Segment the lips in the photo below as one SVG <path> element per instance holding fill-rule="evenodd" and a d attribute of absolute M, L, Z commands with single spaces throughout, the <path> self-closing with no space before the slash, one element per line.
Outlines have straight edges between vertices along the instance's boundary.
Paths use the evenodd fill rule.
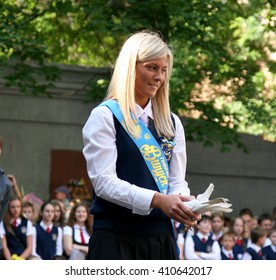
<path fill-rule="evenodd" d="M 159 87 L 159 85 L 153 84 L 148 84 L 149 86 L 155 89 L 158 89 Z"/>

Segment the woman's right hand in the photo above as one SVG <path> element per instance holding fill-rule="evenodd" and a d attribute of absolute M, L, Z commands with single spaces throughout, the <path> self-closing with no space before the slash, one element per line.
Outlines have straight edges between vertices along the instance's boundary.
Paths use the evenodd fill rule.
<path fill-rule="evenodd" d="M 157 208 L 161 209 L 164 213 L 165 214 L 172 219 L 184 224 L 188 226 L 194 226 L 196 225 L 198 220 L 201 218 L 200 214 L 193 213 L 187 206 L 185 206 L 183 202 L 188 201 L 195 198 L 191 196 L 176 195 L 176 194 L 165 195 L 160 193 L 155 193 L 152 200 L 151 207 L 153 208 Z"/>

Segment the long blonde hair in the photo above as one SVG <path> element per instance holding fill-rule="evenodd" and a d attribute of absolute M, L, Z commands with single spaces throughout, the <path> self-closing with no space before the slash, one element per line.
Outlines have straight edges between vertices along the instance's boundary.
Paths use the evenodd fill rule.
<path fill-rule="evenodd" d="M 174 137 L 174 129 L 170 113 L 169 96 L 169 82 L 171 75 L 173 63 L 173 57 L 172 52 L 168 44 L 164 42 L 159 33 L 151 31 L 140 31 L 129 37 L 124 44 L 116 61 L 112 78 L 108 90 L 106 100 L 113 99 L 117 100 L 123 113 L 125 124 L 129 132 L 134 135 L 136 122 L 131 116 L 131 112 L 135 114 L 135 89 L 136 65 L 137 61 L 144 62 L 156 59 L 164 55 L 168 55 L 168 68 L 166 72 L 165 80 L 158 90 L 156 94 L 152 99 L 153 112 L 155 128 L 159 136 L 162 135 L 169 138 Z"/>

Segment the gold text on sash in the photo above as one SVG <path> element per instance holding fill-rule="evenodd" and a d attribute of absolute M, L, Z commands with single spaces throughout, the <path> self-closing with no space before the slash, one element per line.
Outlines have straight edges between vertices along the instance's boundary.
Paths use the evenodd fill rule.
<path fill-rule="evenodd" d="M 151 163 L 150 164 L 152 168 L 152 173 L 155 177 L 157 181 L 159 181 L 162 186 L 167 185 L 168 183 L 166 172 L 162 166 L 161 162 L 158 159 L 158 157 L 162 156 L 161 150 L 157 147 L 153 145 L 144 144 L 140 149 L 141 152 L 145 160 L 146 160 Z"/>

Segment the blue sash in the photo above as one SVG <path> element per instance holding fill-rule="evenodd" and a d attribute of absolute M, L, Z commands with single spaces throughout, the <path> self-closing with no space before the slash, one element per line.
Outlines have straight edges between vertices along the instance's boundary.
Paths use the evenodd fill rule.
<path fill-rule="evenodd" d="M 162 148 L 161 148 L 156 140 L 149 130 L 140 119 L 137 119 L 133 114 L 132 117 L 133 119 L 137 120 L 135 135 L 130 134 L 126 127 L 124 123 L 123 115 L 119 105 L 117 101 L 113 100 L 109 100 L 100 104 L 100 106 L 107 106 L 112 112 L 118 120 L 121 123 L 125 130 L 136 145 L 141 153 L 141 154 L 161 193 L 166 194 L 168 190 L 168 175 L 169 171 L 168 164 L 166 157 L 163 152 Z"/>

